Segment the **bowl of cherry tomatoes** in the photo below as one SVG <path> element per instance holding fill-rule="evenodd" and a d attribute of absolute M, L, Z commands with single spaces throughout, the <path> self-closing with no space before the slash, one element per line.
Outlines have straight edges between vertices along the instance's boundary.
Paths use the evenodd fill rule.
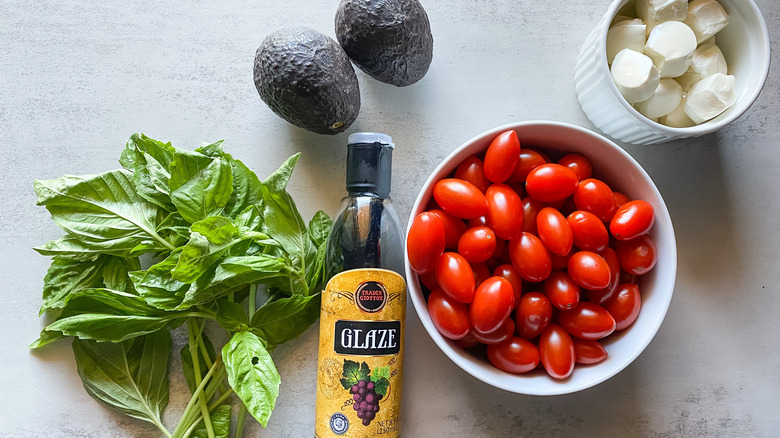
<path fill-rule="evenodd" d="M 405 266 L 411 300 L 423 325 L 437 346 L 459 367 L 483 382 L 513 392 L 534 395 L 565 394 L 589 388 L 620 372 L 642 353 L 659 329 L 670 304 L 676 276 L 677 253 L 672 222 L 662 196 L 647 173 L 630 155 L 611 141 L 591 131 L 561 122 L 529 121 L 502 126 L 480 134 L 457 148 L 436 168 L 424 184 L 413 207 L 407 231 Z"/>

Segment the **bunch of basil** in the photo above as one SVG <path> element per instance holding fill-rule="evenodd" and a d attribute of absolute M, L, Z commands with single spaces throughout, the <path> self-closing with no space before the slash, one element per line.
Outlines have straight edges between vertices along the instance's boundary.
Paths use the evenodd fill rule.
<path fill-rule="evenodd" d="M 265 427 L 279 394 L 280 378 L 269 353 L 273 348 L 302 334 L 319 316 L 319 292 L 327 237 L 332 220 L 320 210 L 306 226 L 286 186 L 299 154 L 290 158 L 263 182 L 240 161 L 223 151 L 222 141 L 188 151 L 136 134 L 129 139 L 119 161 L 123 168 L 103 173 L 34 182 L 39 204 L 46 206 L 55 222 L 67 232 L 65 236 L 34 249 L 54 259 L 45 278 L 41 314 L 48 311 L 53 320 L 30 347 L 36 348 L 71 335 L 78 372 L 89 395 L 126 415 L 153 423 L 168 437 L 227 437 L 232 426 L 231 397 L 234 392 L 242 402 L 234 429 L 236 437 L 242 435 L 248 411 Z M 180 350 L 183 372 L 193 396 L 172 433 L 160 420 L 169 400 L 169 360 L 172 348 L 171 330 L 186 325 L 188 343 Z M 210 319 L 227 331 L 230 339 L 218 354 L 203 328 Z M 258 297 L 266 299 L 258 308 Z M 258 285 L 264 285 L 258 296 Z"/>

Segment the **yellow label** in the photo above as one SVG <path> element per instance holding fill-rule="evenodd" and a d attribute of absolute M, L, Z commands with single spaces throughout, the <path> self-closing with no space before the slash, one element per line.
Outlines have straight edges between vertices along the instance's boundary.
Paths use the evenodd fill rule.
<path fill-rule="evenodd" d="M 354 269 L 335 275 L 328 283 L 322 294 L 316 403 L 315 436 L 319 438 L 334 437 L 368 438 L 373 437 L 398 437 L 400 433 L 400 406 L 402 387 L 406 290 L 403 277 L 392 271 L 380 269 Z"/>

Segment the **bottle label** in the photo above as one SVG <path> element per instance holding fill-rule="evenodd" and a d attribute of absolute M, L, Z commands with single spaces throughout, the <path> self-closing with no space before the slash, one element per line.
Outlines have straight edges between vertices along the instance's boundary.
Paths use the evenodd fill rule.
<path fill-rule="evenodd" d="M 402 387 L 404 326 L 406 303 L 406 289 L 403 277 L 393 271 L 369 268 L 349 270 L 335 275 L 328 283 L 322 294 L 316 404 L 315 435 L 320 438 L 331 437 L 398 437 L 400 433 L 400 404 Z"/>

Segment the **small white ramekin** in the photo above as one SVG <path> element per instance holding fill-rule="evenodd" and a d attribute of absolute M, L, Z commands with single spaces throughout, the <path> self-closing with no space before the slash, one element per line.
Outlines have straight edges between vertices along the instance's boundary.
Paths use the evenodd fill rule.
<path fill-rule="evenodd" d="M 730 16 L 729 24 L 715 36 L 716 42 L 723 53 L 728 65 L 728 73 L 735 76 L 737 100 L 733 106 L 717 117 L 699 125 L 686 128 L 673 128 L 652 121 L 633 108 L 620 94 L 612 79 L 606 57 L 606 36 L 611 23 L 618 12 L 632 0 L 614 0 L 594 30 L 589 34 L 580 50 L 575 67 L 575 87 L 582 109 L 594 125 L 604 133 L 617 140 L 635 144 L 656 144 L 676 139 L 699 136 L 713 132 L 727 125 L 744 114 L 757 98 L 766 81 L 770 64 L 770 41 L 766 23 L 759 9 L 752 0 L 718 0 Z"/>

